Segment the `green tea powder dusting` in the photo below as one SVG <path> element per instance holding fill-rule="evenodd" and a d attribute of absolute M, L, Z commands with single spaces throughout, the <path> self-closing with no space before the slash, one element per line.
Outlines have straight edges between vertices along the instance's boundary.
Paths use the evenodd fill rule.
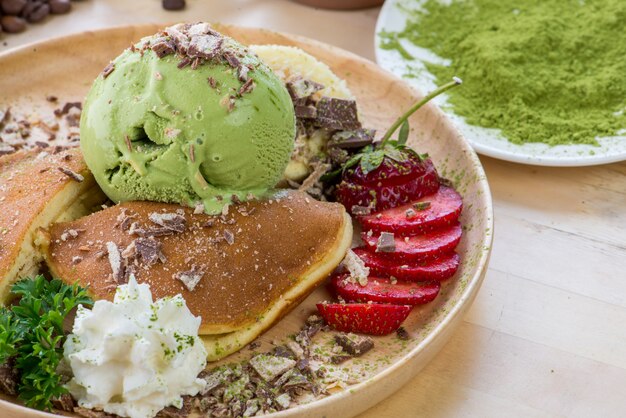
<path fill-rule="evenodd" d="M 514 143 L 542 142 L 550 145 L 565 144 L 597 144 L 595 137 L 613 136 L 626 127 L 626 0 L 454 0 L 445 2 L 426 0 L 421 9 L 408 11 L 407 27 L 400 33 L 383 33 L 381 48 L 398 50 L 406 59 L 408 52 L 400 46 L 399 40 L 406 39 L 418 46 L 428 48 L 441 57 L 451 60 L 451 66 L 426 64 L 427 69 L 435 75 L 439 84 L 456 75 L 464 80 L 464 87 L 449 92 L 449 101 L 454 111 L 472 125 L 501 129 L 504 136 Z"/>

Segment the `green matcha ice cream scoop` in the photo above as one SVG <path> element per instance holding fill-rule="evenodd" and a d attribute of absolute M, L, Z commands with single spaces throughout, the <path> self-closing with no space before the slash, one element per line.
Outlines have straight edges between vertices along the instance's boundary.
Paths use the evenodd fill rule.
<path fill-rule="evenodd" d="M 176 25 L 142 41 L 126 50 L 109 65 L 95 81 L 85 101 L 80 125 L 81 145 L 85 160 L 104 192 L 114 201 L 142 200 L 172 202 L 193 206 L 202 203 L 207 213 L 218 213 L 234 197 L 244 200 L 250 195 L 260 196 L 273 187 L 281 177 L 289 160 L 295 138 L 295 118 L 291 99 L 281 80 L 264 64 L 239 43 L 216 32 L 206 23 Z"/>

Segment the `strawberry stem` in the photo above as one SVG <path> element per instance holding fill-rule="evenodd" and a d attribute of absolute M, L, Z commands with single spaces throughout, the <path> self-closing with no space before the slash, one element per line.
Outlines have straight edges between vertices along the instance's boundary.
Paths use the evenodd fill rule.
<path fill-rule="evenodd" d="M 427 95 L 422 99 L 416 103 L 393 123 L 393 124 L 385 134 L 381 141 L 381 146 L 382 148 L 385 144 L 399 127 L 416 111 L 425 104 L 435 97 L 452 88 L 461 84 L 462 84 L 462 80 L 457 77 L 453 77 L 453 81 L 450 82 L 436 89 Z"/>

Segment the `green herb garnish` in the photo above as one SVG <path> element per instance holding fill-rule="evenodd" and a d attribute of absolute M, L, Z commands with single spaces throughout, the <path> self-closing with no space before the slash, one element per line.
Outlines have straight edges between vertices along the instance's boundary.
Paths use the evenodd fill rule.
<path fill-rule="evenodd" d="M 63 355 L 63 345 L 65 338 L 63 322 L 69 313 L 80 304 L 92 307 L 93 302 L 84 289 L 76 285 L 68 285 L 57 279 L 49 281 L 40 275 L 33 279 L 24 279 L 14 284 L 11 289 L 11 294 L 20 298 L 18 303 L 8 308 L 0 308 L 0 364 L 15 358 L 15 366 L 20 375 L 20 381 L 18 386 L 19 396 L 28 407 L 52 410 L 52 400 L 67 392 L 61 382 L 61 376 L 56 372 Z"/>

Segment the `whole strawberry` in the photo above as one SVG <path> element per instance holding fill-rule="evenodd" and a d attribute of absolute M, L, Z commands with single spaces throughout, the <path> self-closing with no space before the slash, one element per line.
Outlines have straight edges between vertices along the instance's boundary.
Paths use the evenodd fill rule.
<path fill-rule="evenodd" d="M 439 176 L 429 156 L 420 154 L 405 145 L 409 134 L 408 117 L 434 97 L 461 83 L 461 79 L 455 78 L 452 82 L 440 87 L 415 104 L 406 112 L 398 118 L 378 143 L 364 147 L 359 153 L 353 156 L 338 170 L 324 177 L 330 180 L 341 174 L 341 180 L 336 189 L 336 198 L 352 215 L 362 215 L 396 207 L 405 204 L 436 192 L 439 187 Z M 392 141 L 391 136 L 399 129 L 398 139 Z"/>

